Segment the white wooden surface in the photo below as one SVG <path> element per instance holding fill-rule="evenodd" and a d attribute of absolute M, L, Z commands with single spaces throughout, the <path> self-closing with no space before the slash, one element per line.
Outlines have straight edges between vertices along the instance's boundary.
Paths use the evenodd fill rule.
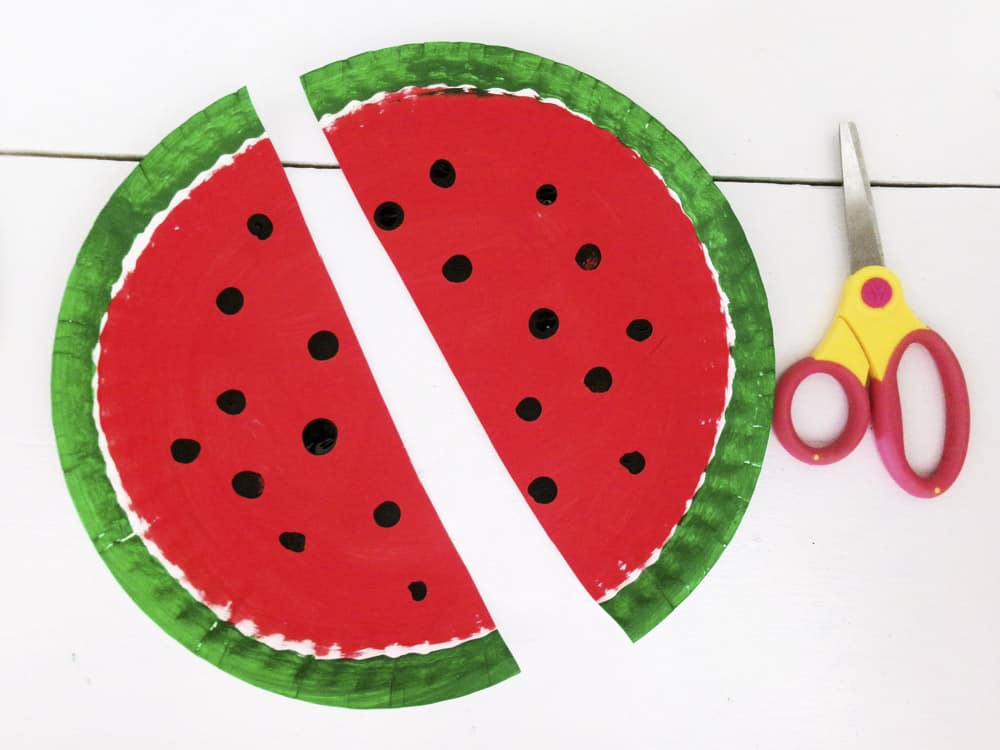
<path fill-rule="evenodd" d="M 1000 152 L 996 147 L 1000 117 L 1000 54 L 996 50 L 997 4 L 992 0 L 951 0 L 933 3 L 874 0 L 822 2 L 719 0 L 617 0 L 612 3 L 523 0 L 478 3 L 465 0 L 390 0 L 316 3 L 297 0 L 174 0 L 169 3 L 141 3 L 130 0 L 80 2 L 7 2 L 0 17 L 0 146 L 7 148 L 142 153 L 177 124 L 177 112 L 196 111 L 223 92 L 247 83 L 262 87 L 292 84 L 300 73 L 360 51 L 407 42 L 439 39 L 484 41 L 534 51 L 592 73 L 644 105 L 683 138 L 714 174 L 836 178 L 837 172 L 825 154 L 831 122 L 855 117 L 870 148 L 884 155 L 872 179 L 1000 182 Z M 285 159 L 316 156 L 292 150 Z"/>
<path fill-rule="evenodd" d="M 752 505 L 728 552 L 690 599 L 647 638 L 631 646 L 600 612 L 582 602 L 563 569 L 550 570 L 516 597 L 500 584 L 504 561 L 475 560 L 489 603 L 525 672 L 501 685 L 458 701 L 401 711 L 359 712 L 300 704 L 245 685 L 187 653 L 162 633 L 125 597 L 92 549 L 72 508 L 55 456 L 48 402 L 49 361 L 58 304 L 72 260 L 95 215 L 132 164 L 98 161 L 0 156 L 0 460 L 6 485 L 0 504 L 0 635 L 5 657 L 0 674 L 0 747 L 272 747 L 276 745 L 466 748 L 548 747 L 707 748 L 994 748 L 1000 744 L 1000 647 L 993 626 L 1000 614 L 1000 505 L 994 488 L 1000 335 L 993 321 L 1000 252 L 1000 189 L 875 189 L 889 264 L 902 276 L 911 306 L 950 341 L 965 365 L 973 403 L 973 435 L 966 472 L 941 502 L 919 503 L 898 492 L 881 469 L 870 436 L 846 462 L 814 470 L 790 460 L 772 440 Z M 294 80 L 304 70 L 365 49 L 419 39 L 474 39 L 518 46 L 586 69 L 637 99 L 680 135 L 714 173 L 744 176 L 836 178 L 835 124 L 844 116 L 858 119 L 873 177 L 885 180 L 1000 183 L 1000 67 L 993 39 L 1000 11 L 993 2 L 952 2 L 926 13 L 903 3 L 849 3 L 802 11 L 800 2 L 615 4 L 610 9 L 552 0 L 500 6 L 390 1 L 347 8 L 247 2 L 144 7 L 137 3 L 26 4 L 0 9 L 0 151 L 142 153 L 190 113 L 246 82 L 285 159 L 330 161 Z M 755 250 L 769 294 L 779 369 L 809 350 L 831 316 L 846 263 L 839 192 L 829 187 L 723 184 Z M 918 429 L 941 424 L 928 363 L 916 352 L 906 360 L 906 405 L 917 416 L 910 434 L 918 462 L 932 462 L 936 443 Z M 343 293 L 378 369 L 390 374 L 398 340 L 366 318 L 361 289 Z M 310 219 L 341 186 L 338 172 L 294 169 L 289 173 Z M 385 267 L 361 252 L 335 270 L 342 279 Z M 446 473 L 429 453 L 417 462 L 430 483 Z M 393 385 L 389 403 L 406 412 L 405 391 Z M 813 417 L 810 430 L 836 421 L 836 410 Z M 500 478 L 496 492 L 500 508 L 512 497 Z"/>

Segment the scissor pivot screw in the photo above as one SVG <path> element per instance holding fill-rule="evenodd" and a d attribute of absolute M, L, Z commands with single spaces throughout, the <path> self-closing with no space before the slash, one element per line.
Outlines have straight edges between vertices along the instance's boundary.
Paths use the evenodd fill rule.
<path fill-rule="evenodd" d="M 867 280 L 863 285 L 861 291 L 861 296 L 864 303 L 870 307 L 877 308 L 882 308 L 891 300 L 893 293 L 890 283 L 886 279 L 876 276 Z"/>

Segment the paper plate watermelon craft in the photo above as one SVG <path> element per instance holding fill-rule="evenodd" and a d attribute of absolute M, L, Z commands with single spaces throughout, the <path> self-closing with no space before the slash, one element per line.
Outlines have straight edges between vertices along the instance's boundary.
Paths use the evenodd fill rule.
<path fill-rule="evenodd" d="M 311 702 L 358 707 L 414 705 L 454 697 L 503 681 L 518 669 L 415 474 L 271 145 L 244 90 L 208 106 L 155 147 L 112 196 L 82 247 L 65 292 L 53 357 L 53 411 L 60 456 L 73 499 L 96 548 L 123 587 L 162 628 L 195 653 L 248 682 Z M 528 53 L 472 44 L 434 43 L 370 52 L 308 73 L 302 83 L 360 207 L 398 270 L 515 483 L 583 586 L 634 640 L 651 630 L 700 582 L 730 539 L 750 499 L 768 435 L 774 377 L 770 322 L 756 266 L 739 224 L 710 177 L 677 139 L 640 107 L 589 76 Z"/>

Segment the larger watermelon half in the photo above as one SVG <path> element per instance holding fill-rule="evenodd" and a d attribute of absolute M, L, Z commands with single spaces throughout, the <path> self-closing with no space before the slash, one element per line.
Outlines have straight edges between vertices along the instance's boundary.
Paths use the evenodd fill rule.
<path fill-rule="evenodd" d="M 413 705 L 462 695 L 508 678 L 518 670 L 413 470 L 290 190 L 283 169 L 243 90 L 201 111 L 152 150 L 112 196 L 86 239 L 70 278 L 58 321 L 52 375 L 53 416 L 64 473 L 81 517 L 102 558 L 131 597 L 168 633 L 203 658 L 254 684 L 309 701 L 357 707 Z"/>
<path fill-rule="evenodd" d="M 701 580 L 732 536 L 752 494 L 768 437 L 773 387 L 773 353 L 766 299 L 755 263 L 738 222 L 712 178 L 678 140 L 640 106 L 591 77 L 541 57 L 509 49 L 472 44 L 430 43 L 369 52 L 304 75 L 305 91 L 356 197 L 406 284 L 503 461 L 543 526 L 585 587 L 635 640 L 663 619 Z"/>

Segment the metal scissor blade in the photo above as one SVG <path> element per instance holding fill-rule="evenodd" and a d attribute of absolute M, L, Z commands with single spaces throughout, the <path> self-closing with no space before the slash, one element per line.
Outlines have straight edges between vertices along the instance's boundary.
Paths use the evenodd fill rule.
<path fill-rule="evenodd" d="M 870 265 L 884 265 L 880 238 L 867 174 L 856 127 L 851 123 L 840 123 L 840 135 L 845 213 L 850 259 L 851 273 Z"/>

